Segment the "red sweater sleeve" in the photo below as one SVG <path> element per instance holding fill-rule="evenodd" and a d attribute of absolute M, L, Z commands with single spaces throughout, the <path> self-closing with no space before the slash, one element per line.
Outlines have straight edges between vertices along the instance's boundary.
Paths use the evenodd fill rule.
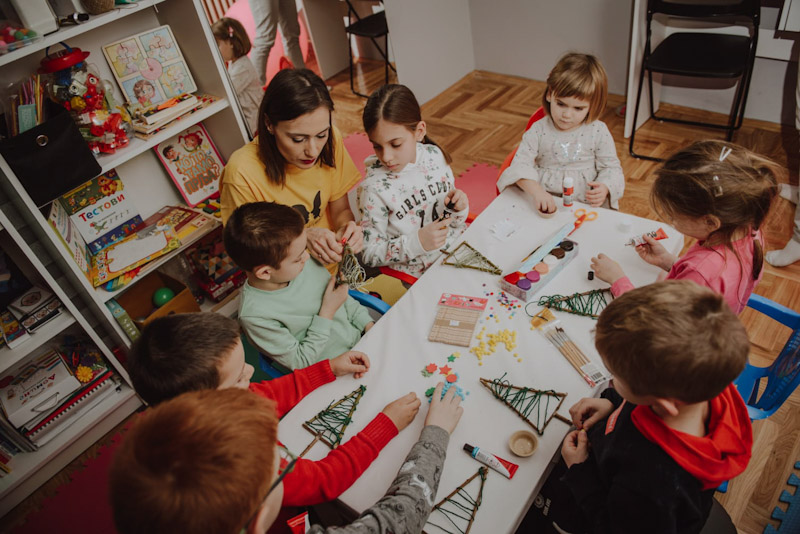
<path fill-rule="evenodd" d="M 308 506 L 332 500 L 338 497 L 354 483 L 369 466 L 388 442 L 398 434 L 398 430 L 388 416 L 381 412 L 358 434 L 329 453 L 324 459 L 317 461 L 301 459 L 297 461 L 292 471 L 284 477 L 284 496 L 282 506 Z"/>
<path fill-rule="evenodd" d="M 249 390 L 259 395 L 275 401 L 277 414 L 280 419 L 307 395 L 320 386 L 335 380 L 335 376 L 331 369 L 329 360 L 325 359 L 309 367 L 293 371 L 292 373 L 276 379 L 250 384 Z"/>

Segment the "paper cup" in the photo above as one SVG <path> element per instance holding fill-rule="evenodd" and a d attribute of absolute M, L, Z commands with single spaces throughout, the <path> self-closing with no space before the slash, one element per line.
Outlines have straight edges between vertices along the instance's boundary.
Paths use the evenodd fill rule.
<path fill-rule="evenodd" d="M 509 440 L 509 448 L 514 455 L 521 457 L 527 457 L 532 455 L 536 451 L 538 444 L 538 439 L 533 433 L 525 430 L 521 430 L 513 433 Z"/>

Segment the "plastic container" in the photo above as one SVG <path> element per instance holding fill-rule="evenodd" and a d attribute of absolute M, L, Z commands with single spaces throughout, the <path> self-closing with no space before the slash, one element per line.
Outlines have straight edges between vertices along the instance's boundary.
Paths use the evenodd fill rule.
<path fill-rule="evenodd" d="M 0 20 L 0 55 L 13 51 L 41 40 L 42 37 L 33 30 L 25 28 L 6 20 Z"/>

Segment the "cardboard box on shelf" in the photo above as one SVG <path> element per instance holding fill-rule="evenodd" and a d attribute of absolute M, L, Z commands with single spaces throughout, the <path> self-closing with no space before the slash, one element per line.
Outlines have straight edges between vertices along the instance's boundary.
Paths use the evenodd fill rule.
<path fill-rule="evenodd" d="M 124 309 L 133 320 L 137 328 L 141 329 L 153 319 L 176 313 L 189 313 L 202 311 L 188 287 L 180 281 L 160 272 L 156 271 L 147 275 L 133 286 L 134 290 L 126 291 L 116 298 L 117 303 Z M 159 288 L 168 288 L 174 292 L 174 297 L 158 308 L 153 303 L 153 295 Z"/>

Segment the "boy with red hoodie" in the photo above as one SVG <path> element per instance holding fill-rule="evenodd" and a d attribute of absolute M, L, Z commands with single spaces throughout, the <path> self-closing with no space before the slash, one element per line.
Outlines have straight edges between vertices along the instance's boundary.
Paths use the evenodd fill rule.
<path fill-rule="evenodd" d="M 631 291 L 614 300 L 598 317 L 594 344 L 613 377 L 613 387 L 605 390 L 599 398 L 584 398 L 569 410 L 577 429 L 566 436 L 562 447 L 563 464 L 549 478 L 523 524 L 525 531 L 552 532 L 555 524 L 564 533 L 593 532 L 699 533 L 708 518 L 715 488 L 744 471 L 751 456 L 752 432 L 746 406 L 732 382 L 744 368 L 750 347 L 746 331 L 720 295 L 689 281 L 665 281 Z"/>
<path fill-rule="evenodd" d="M 324 360 L 276 379 L 257 383 L 249 383 L 255 369 L 245 361 L 239 325 L 235 320 L 213 313 L 172 314 L 153 320 L 143 330 L 128 358 L 128 371 L 137 394 L 152 406 L 171 399 L 189 391 L 235 388 L 245 389 L 275 402 L 275 411 L 279 419 L 313 390 L 346 374 L 359 378 L 369 370 L 370 363 L 366 353 L 349 351 L 334 358 Z M 335 499 L 353 484 L 378 455 L 385 445 L 412 421 L 419 409 L 420 401 L 411 393 L 390 403 L 360 432 L 318 461 L 300 459 L 285 477 L 282 503 L 284 507 L 310 506 Z M 296 509 L 287 509 L 270 533 L 285 530 L 285 520 L 297 513 Z"/>

